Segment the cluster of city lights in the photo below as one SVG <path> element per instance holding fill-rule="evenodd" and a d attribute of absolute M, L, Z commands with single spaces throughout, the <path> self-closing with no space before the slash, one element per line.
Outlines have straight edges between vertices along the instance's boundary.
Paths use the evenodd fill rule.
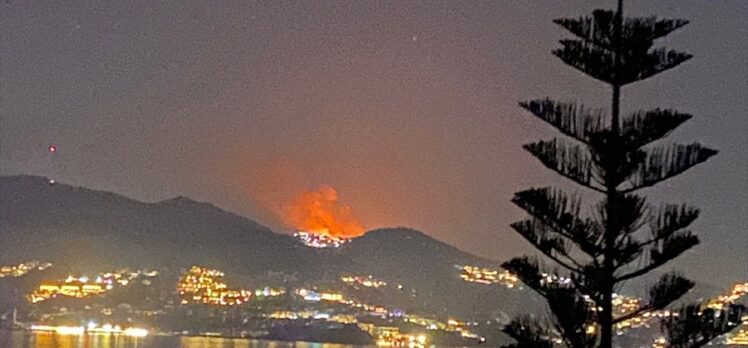
<path fill-rule="evenodd" d="M 345 283 L 349 285 L 360 285 L 369 288 L 378 288 L 387 286 L 387 283 L 383 281 L 375 279 L 372 275 L 364 276 L 352 276 L 343 276 L 339 279 Z"/>
<path fill-rule="evenodd" d="M 491 284 L 497 284 L 502 285 L 508 288 L 513 288 L 520 282 L 517 276 L 507 271 L 501 271 L 494 269 L 465 265 L 464 266 L 456 265 L 455 267 L 460 270 L 460 278 L 467 282 L 490 285 Z"/>
<path fill-rule="evenodd" d="M 725 310 L 729 305 L 733 304 L 742 297 L 746 295 L 748 288 L 748 282 L 734 284 L 732 288 L 725 294 L 720 295 L 708 301 L 703 307 L 715 310 Z M 623 321 L 616 326 L 620 331 L 628 328 L 635 328 L 643 326 L 649 327 L 649 320 L 654 319 L 665 318 L 678 315 L 678 313 L 666 309 L 662 310 L 646 312 L 641 315 L 628 320 Z M 617 299 L 622 299 L 619 306 L 616 306 L 616 314 L 622 316 L 639 310 L 641 301 L 640 299 L 633 298 L 617 295 L 614 299 L 614 305 L 618 304 Z"/>
<path fill-rule="evenodd" d="M 333 302 L 344 303 L 344 297 L 342 294 L 334 292 L 319 292 L 311 290 L 301 288 L 296 291 L 297 294 L 307 301 L 314 302 L 318 302 L 322 301 L 329 302 Z"/>
<path fill-rule="evenodd" d="M 729 305 L 733 304 L 748 293 L 748 282 L 737 283 L 726 293 L 718 296 L 708 301 L 703 307 L 709 309 L 720 311 L 726 309 Z M 668 310 L 660 310 L 646 312 L 641 315 L 621 322 L 617 324 L 618 334 L 623 334 L 625 329 L 643 327 L 649 327 L 652 319 L 660 319 L 678 315 L 678 313 Z M 613 301 L 616 316 L 623 316 L 635 312 L 640 309 L 641 303 L 640 299 L 616 295 Z M 748 315 L 741 318 L 743 326 L 734 336 L 727 335 L 725 339 L 725 344 L 732 346 L 748 346 Z M 654 341 L 652 348 L 662 348 L 667 346 L 667 342 L 665 338 L 661 337 Z"/>
<path fill-rule="evenodd" d="M 117 271 L 100 274 L 93 278 L 86 276 L 76 276 L 70 275 L 65 279 L 61 281 L 48 280 L 42 281 L 38 288 L 28 295 L 28 300 L 32 303 L 38 303 L 53 298 L 61 296 L 77 298 L 84 298 L 105 293 L 117 286 L 127 286 L 135 279 L 142 276 L 152 278 L 158 275 L 157 271 L 138 270 L 134 272 L 124 269 Z"/>
<path fill-rule="evenodd" d="M 323 233 L 316 233 L 304 231 L 300 231 L 295 233 L 294 232 L 294 237 L 298 238 L 303 244 L 309 247 L 318 248 L 338 248 L 347 242 L 348 242 L 348 239 L 339 238 Z"/>
<path fill-rule="evenodd" d="M 742 328 L 739 329 L 737 333 L 733 335 L 727 334 L 724 340 L 724 344 L 730 347 L 744 346 L 748 346 L 748 315 L 747 317 L 742 318 L 743 324 Z M 667 339 L 663 337 L 659 337 L 653 342 L 652 348 L 664 348 L 668 347 Z"/>
<path fill-rule="evenodd" d="M 427 330 L 439 330 L 447 332 L 457 332 L 464 338 L 477 340 L 479 342 L 485 341 L 485 338 L 473 332 L 468 327 L 478 323 L 468 323 L 452 318 L 449 319 L 445 322 L 430 318 L 411 314 L 411 315 L 404 315 L 404 321 L 413 324 L 423 327 Z"/>
<path fill-rule="evenodd" d="M 706 307 L 717 310 L 721 310 L 725 309 L 728 305 L 732 304 L 744 296 L 748 293 L 748 281 L 743 283 L 738 283 L 733 286 L 730 291 L 715 298 L 709 301 Z"/>
<path fill-rule="evenodd" d="M 227 283 L 223 282 L 224 273 L 220 271 L 197 266 L 192 266 L 180 279 L 177 285 L 177 290 L 182 298 L 182 304 L 197 303 L 219 305 L 238 305 L 249 301 L 253 291 L 244 289 L 236 290 L 228 289 Z"/>
<path fill-rule="evenodd" d="M 496 284 L 502 285 L 508 288 L 513 288 L 520 282 L 517 276 L 507 271 L 501 271 L 493 269 L 466 265 L 462 266 L 456 265 L 455 267 L 460 270 L 460 278 L 467 282 L 491 285 Z M 650 327 L 653 320 L 677 316 L 676 312 L 666 310 L 646 311 L 640 315 L 624 320 L 616 324 L 617 334 L 620 335 L 629 329 L 643 327 Z M 748 282 L 735 284 L 728 292 L 708 301 L 704 307 L 716 310 L 722 310 L 748 293 Z M 615 294 L 612 301 L 615 317 L 622 317 L 639 311 L 642 305 L 642 299 Z M 748 345 L 748 319 L 746 319 L 745 329 L 741 329 L 734 337 L 729 337 L 727 341 L 734 345 Z M 556 283 L 560 285 L 567 285 L 571 284 L 571 278 L 544 273 L 540 283 Z M 595 334 L 597 328 L 591 324 L 587 329 L 587 334 Z M 585 296 L 590 302 L 592 310 L 598 309 L 589 297 Z M 658 347 L 662 345 L 662 339 L 658 339 L 653 346 Z M 428 327 L 436 327 L 436 324 L 424 321 Z"/>
<path fill-rule="evenodd" d="M 20 277 L 25 275 L 31 271 L 42 271 L 52 266 L 51 263 L 33 260 L 31 261 L 23 262 L 17 265 L 0 265 L 0 278 L 11 277 Z"/>
<path fill-rule="evenodd" d="M 371 334 L 380 346 L 424 347 L 429 340 L 428 332 L 434 330 L 458 333 L 461 337 L 482 342 L 486 339 L 470 330 L 471 323 L 464 323 L 455 319 L 444 321 L 388 309 L 383 306 L 367 304 L 347 297 L 342 293 L 328 290 L 322 291 L 300 288 L 292 292 L 306 302 L 319 302 L 336 303 L 358 309 L 367 315 L 390 319 L 399 318 L 405 323 L 422 327 L 425 333 L 402 333 L 397 326 L 380 326 L 359 322 L 357 315 L 333 313 L 310 309 L 276 311 L 263 316 L 270 319 L 295 320 L 317 320 L 345 324 L 357 324 L 360 329 Z M 177 290 L 182 298 L 182 304 L 194 303 L 229 306 L 248 302 L 253 296 L 257 298 L 283 296 L 287 289 L 267 287 L 251 290 L 231 290 L 223 280 L 225 274 L 218 270 L 193 265 L 178 281 Z M 102 294 L 118 286 L 126 286 L 142 276 L 144 285 L 151 280 L 146 279 L 158 276 L 156 271 L 122 269 L 118 271 L 99 274 L 93 277 L 70 275 L 61 281 L 44 281 L 28 297 L 30 302 L 35 303 L 60 296 L 75 298 L 85 298 Z M 671 310 L 642 311 L 643 299 L 615 294 L 612 301 L 615 317 L 622 317 L 643 312 L 616 324 L 617 335 L 621 335 L 631 328 L 650 327 L 658 319 L 679 315 Z M 139 328 L 125 328 L 108 324 L 100 325 L 90 323 L 86 326 L 62 326 L 32 325 L 29 329 L 33 331 L 48 332 L 66 335 L 107 334 L 141 337 L 148 334 L 148 330 Z M 500 285 L 514 289 L 520 282 L 517 276 L 507 271 L 471 266 L 456 266 L 462 280 L 473 283 Z M 704 303 L 703 309 L 723 310 L 748 294 L 748 281 L 736 284 L 729 290 Z M 19 277 L 33 270 L 44 270 L 52 264 L 35 261 L 30 261 L 13 266 L 1 266 L 0 271 L 3 277 Z M 353 287 L 374 288 L 386 287 L 388 283 L 369 275 L 344 275 L 339 278 L 344 283 Z M 734 346 L 748 346 L 748 316 L 742 318 L 743 326 L 737 333 L 725 335 L 724 342 Z M 557 275 L 543 274 L 543 283 L 569 284 L 570 279 Z M 661 347 L 667 343 L 659 337 L 652 347 Z M 597 327 L 591 324 L 587 329 L 587 334 L 596 334 Z M 588 296 L 592 310 L 599 310 Z"/>
<path fill-rule="evenodd" d="M 706 308 L 717 310 L 725 310 L 729 305 L 733 304 L 748 293 L 748 282 L 734 284 L 730 291 L 715 298 L 709 301 Z M 734 336 L 728 336 L 725 341 L 726 344 L 732 346 L 748 346 L 748 315 L 746 315 L 741 318 L 742 326 Z"/>
<path fill-rule="evenodd" d="M 460 278 L 467 282 L 485 284 L 499 284 L 513 289 L 519 282 L 518 277 L 510 272 L 467 265 L 463 266 L 455 265 L 460 271 Z M 616 324 L 617 333 L 620 335 L 629 329 L 643 327 L 650 327 L 653 320 L 677 316 L 676 312 L 666 310 L 646 311 L 640 315 L 624 320 Z M 708 301 L 705 307 L 716 310 L 722 310 L 748 293 L 748 282 L 735 284 L 728 292 Z M 615 316 L 620 317 L 626 316 L 639 311 L 642 305 L 642 299 L 614 294 L 612 302 Z M 544 273 L 540 283 L 556 283 L 560 285 L 567 285 L 571 284 L 571 278 Z M 745 330 L 740 330 L 738 334 L 728 339 L 735 345 L 748 345 L 748 323 Z M 596 327 L 591 324 L 587 329 L 587 333 L 595 335 Z M 586 296 L 593 310 L 597 310 L 595 304 Z M 655 343 L 655 347 L 659 345 L 660 338 Z"/>
<path fill-rule="evenodd" d="M 401 332 L 399 327 L 391 326 L 378 326 L 366 323 L 359 323 L 358 325 L 360 329 L 368 333 L 371 337 L 375 338 L 377 346 L 384 347 L 398 347 L 419 348 L 428 347 L 428 336 L 423 333 L 410 334 Z"/>
<path fill-rule="evenodd" d="M 306 320 L 310 319 L 321 320 L 343 324 L 355 324 L 358 322 L 357 318 L 353 315 L 340 314 L 332 315 L 330 313 L 313 310 L 302 310 L 296 311 L 287 310 L 283 311 L 276 311 L 265 317 L 272 319 L 297 320 Z"/>
<path fill-rule="evenodd" d="M 464 338 L 477 340 L 482 343 L 486 339 L 478 335 L 468 329 L 466 324 L 455 319 L 449 319 L 446 323 L 433 319 L 412 314 L 408 314 L 398 310 L 389 310 L 382 306 L 376 306 L 358 302 L 354 300 L 345 298 L 342 294 L 334 292 L 321 292 L 305 289 L 299 289 L 295 292 L 306 301 L 317 302 L 323 301 L 339 303 L 363 310 L 374 316 L 389 317 L 401 317 L 405 322 L 420 326 L 427 330 L 440 330 L 448 332 L 457 332 Z M 368 332 L 377 339 L 378 344 L 386 346 L 411 346 L 410 343 L 417 343 L 420 341 L 411 339 L 416 336 L 403 334 L 399 333 L 399 329 L 395 328 L 390 328 L 383 333 L 378 331 L 375 333 L 370 332 L 372 329 L 377 330 L 382 327 L 372 326 L 364 330 Z M 295 313 L 298 318 L 304 317 Z M 359 323 L 360 327 L 363 325 L 369 325 Z"/>
<path fill-rule="evenodd" d="M 384 317 L 388 315 L 395 316 L 395 312 L 391 312 L 382 306 L 368 304 L 359 302 L 353 299 L 345 298 L 341 293 L 333 292 L 319 292 L 302 288 L 296 290 L 296 294 L 300 296 L 305 300 L 311 302 L 324 302 L 337 303 L 349 306 L 367 312 L 372 315 L 377 316 Z"/>

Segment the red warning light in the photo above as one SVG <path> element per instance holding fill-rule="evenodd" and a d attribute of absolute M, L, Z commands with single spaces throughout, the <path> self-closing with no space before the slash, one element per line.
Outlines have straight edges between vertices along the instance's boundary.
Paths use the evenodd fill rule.
<path fill-rule="evenodd" d="M 48 151 L 52 153 L 57 152 L 57 147 L 55 145 L 51 145 L 50 147 L 49 145 Z"/>

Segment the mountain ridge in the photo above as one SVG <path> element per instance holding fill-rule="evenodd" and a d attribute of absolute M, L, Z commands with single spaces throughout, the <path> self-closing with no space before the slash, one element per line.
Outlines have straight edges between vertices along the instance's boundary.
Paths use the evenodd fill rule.
<path fill-rule="evenodd" d="M 187 196 L 182 195 L 178 195 L 174 197 L 152 202 L 142 201 L 120 194 L 104 190 L 91 189 L 83 186 L 75 186 L 59 182 L 52 184 L 49 183 L 49 179 L 45 177 L 32 175 L 14 175 L 10 176 L 0 176 L 0 191 L 5 199 L 9 198 L 5 189 L 11 184 L 33 185 L 36 189 L 46 186 L 56 188 L 63 188 L 68 191 L 75 191 L 89 195 L 101 195 L 109 199 L 120 200 L 129 204 L 140 204 L 157 208 L 166 207 L 177 207 L 181 208 L 190 207 L 197 207 L 204 208 L 243 220 L 276 235 L 289 236 L 286 234 L 278 233 L 266 226 L 250 218 L 223 208 L 217 206 L 212 203 L 195 200 Z M 423 237 L 450 247 L 462 253 L 471 254 L 447 243 L 439 240 L 421 231 L 409 227 L 401 226 L 395 227 L 381 227 L 369 230 L 361 238 L 368 236 L 370 240 L 372 235 L 380 235 L 387 234 L 391 235 L 398 234 L 404 238 L 410 238 L 414 236 Z M 488 261 L 486 258 L 475 256 L 475 257 Z M 4 200 L 0 200 L 1 205 Z M 11 215 L 3 216 L 6 218 Z"/>
<path fill-rule="evenodd" d="M 342 274 L 369 274 L 413 289 L 417 307 L 443 312 L 468 314 L 485 309 L 487 315 L 498 308 L 518 306 L 516 295 L 500 287 L 486 287 L 462 281 L 455 266 L 470 265 L 498 268 L 499 262 L 478 257 L 411 228 L 381 228 L 370 231 L 338 248 L 318 249 L 307 247 L 290 235 L 276 233 L 264 225 L 211 204 L 180 196 L 152 203 L 141 202 L 122 195 L 59 183 L 51 184 L 46 178 L 30 176 L 2 176 L 0 180 L 0 263 L 12 263 L 23 260 L 40 259 L 64 266 L 76 273 L 91 273 L 122 266 L 137 267 L 164 267 L 175 270 L 184 269 L 194 264 L 220 269 L 243 283 L 292 287 L 312 285 L 322 282 L 337 282 Z M 476 306 L 480 301 L 493 304 Z M 497 295 L 484 298 L 488 292 Z"/>

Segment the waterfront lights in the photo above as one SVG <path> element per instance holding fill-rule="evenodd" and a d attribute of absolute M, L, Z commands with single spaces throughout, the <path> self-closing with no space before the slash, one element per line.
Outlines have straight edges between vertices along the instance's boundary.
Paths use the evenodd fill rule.
<path fill-rule="evenodd" d="M 81 335 L 85 332 L 84 327 L 62 326 L 60 326 L 55 329 L 56 334 L 57 333 L 63 335 Z"/>
<path fill-rule="evenodd" d="M 124 334 L 127 336 L 134 337 L 145 337 L 149 334 L 148 330 L 140 328 L 128 328 L 124 330 Z"/>
<path fill-rule="evenodd" d="M 120 334 L 131 337 L 144 337 L 148 336 L 149 332 L 147 329 L 134 327 L 127 328 L 123 330 L 120 326 L 113 326 L 110 324 L 105 324 L 100 327 L 94 322 L 90 322 L 85 326 L 61 326 L 39 325 L 33 325 L 28 328 L 32 331 L 54 333 L 62 335 L 82 335 L 87 333 L 90 334 L 103 334 L 120 335 Z"/>

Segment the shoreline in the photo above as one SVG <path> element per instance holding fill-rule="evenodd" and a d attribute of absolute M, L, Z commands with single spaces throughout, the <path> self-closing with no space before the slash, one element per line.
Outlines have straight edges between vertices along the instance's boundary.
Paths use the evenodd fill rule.
<path fill-rule="evenodd" d="M 358 348 L 372 348 L 379 347 L 375 344 L 368 345 L 334 342 L 324 342 L 296 340 L 271 339 L 259 337 L 228 336 L 222 335 L 200 334 L 183 334 L 164 332 L 158 332 L 150 333 L 146 336 L 128 336 L 121 333 L 103 332 L 90 332 L 86 331 L 80 334 L 67 334 L 50 331 L 33 330 L 28 328 L 0 328 L 0 333 L 22 333 L 30 335 L 44 335 L 72 337 L 95 336 L 116 336 L 144 340 L 153 337 L 193 338 L 198 339 L 203 338 L 212 339 L 254 341 L 258 341 L 270 343 L 301 343 L 313 345 L 340 345 Z"/>

